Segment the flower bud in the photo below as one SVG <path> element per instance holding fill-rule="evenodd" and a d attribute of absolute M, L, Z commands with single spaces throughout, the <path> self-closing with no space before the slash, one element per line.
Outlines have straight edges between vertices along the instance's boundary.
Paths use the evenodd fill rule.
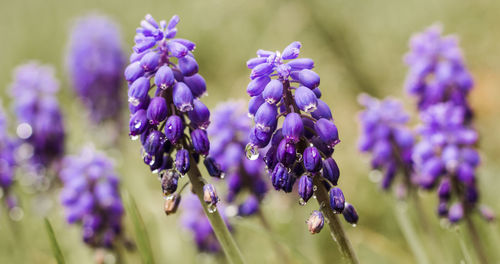
<path fill-rule="evenodd" d="M 158 153 L 160 150 L 165 139 L 165 135 L 157 130 L 152 130 L 147 137 L 143 145 L 144 149 L 145 152 L 150 155 L 154 155 Z"/>
<path fill-rule="evenodd" d="M 149 79 L 144 77 L 139 77 L 141 78 L 136 79 L 131 85 L 128 91 L 128 95 L 129 99 L 128 100 L 132 105 L 137 106 L 142 102 L 146 100 L 147 100 L 150 84 Z"/>
<path fill-rule="evenodd" d="M 466 163 L 473 167 L 474 167 L 478 166 L 480 162 L 480 158 L 478 153 L 477 150 L 476 150 L 472 148 L 462 148 L 461 151 L 460 155 L 462 160 Z"/>
<path fill-rule="evenodd" d="M 257 58 L 253 58 L 247 61 L 247 67 L 250 69 L 252 69 L 261 64 L 267 61 L 267 58 L 261 57 L 255 57 Z"/>
<path fill-rule="evenodd" d="M 250 99 L 249 104 L 248 112 L 251 117 L 255 116 L 255 114 L 259 108 L 265 101 L 261 94 L 257 96 L 254 96 Z"/>
<path fill-rule="evenodd" d="M 160 169 L 159 169 L 160 171 L 169 170 L 173 168 L 173 164 L 174 162 L 171 156 L 167 154 L 164 154 L 162 161 L 162 163 Z"/>
<path fill-rule="evenodd" d="M 190 160 L 189 151 L 185 149 L 181 149 L 177 151 L 176 156 L 175 162 L 176 168 L 181 174 L 185 174 L 189 171 L 190 167 Z"/>
<path fill-rule="evenodd" d="M 146 115 L 146 111 L 142 109 L 140 109 L 132 115 L 129 125 L 130 133 L 131 136 L 136 136 L 142 134 L 146 129 L 148 125 L 148 120 Z"/>
<path fill-rule="evenodd" d="M 286 64 L 288 65 L 293 69 L 291 70 L 296 71 L 304 69 L 310 69 L 314 68 L 314 62 L 312 59 L 306 58 L 299 58 L 301 59 L 296 59 L 289 62 Z"/>
<path fill-rule="evenodd" d="M 334 123 L 324 118 L 320 118 L 316 123 L 315 126 L 315 130 L 317 134 L 323 142 L 324 142 L 331 148 L 332 148 L 337 144 L 340 142 L 337 128 L 334 124 Z"/>
<path fill-rule="evenodd" d="M 477 188 L 473 185 L 466 185 L 465 188 L 464 199 L 467 203 L 472 204 L 478 203 L 477 202 L 479 198 L 479 194 Z"/>
<path fill-rule="evenodd" d="M 467 164 L 465 163 L 463 163 L 459 165 L 459 166 L 456 173 L 459 181 L 465 184 L 474 184 L 475 180 L 475 173 L 473 168 Z"/>
<path fill-rule="evenodd" d="M 295 163 L 296 157 L 296 147 L 294 143 L 286 140 L 287 139 L 283 139 L 280 143 L 277 149 L 277 157 L 278 161 L 282 163 L 285 167 L 289 167 Z"/>
<path fill-rule="evenodd" d="M 319 87 L 312 89 L 312 90 L 318 99 L 321 98 L 322 94 L 320 88 Z"/>
<path fill-rule="evenodd" d="M 247 87 L 247 93 L 251 96 L 257 96 L 261 94 L 266 86 L 271 80 L 269 76 L 265 75 L 267 76 L 263 76 L 253 79 L 250 82 Z"/>
<path fill-rule="evenodd" d="M 433 187 L 435 183 L 437 178 L 441 175 L 444 169 L 444 165 L 441 159 L 437 157 L 434 157 L 429 159 L 423 164 L 422 168 L 422 172 L 418 180 L 422 188 L 429 189 Z"/>
<path fill-rule="evenodd" d="M 173 92 L 173 100 L 174 104 L 179 111 L 184 112 L 190 111 L 193 110 L 193 96 L 188 86 L 182 82 L 178 82 L 174 85 Z"/>
<path fill-rule="evenodd" d="M 283 123 L 282 133 L 283 135 L 286 139 L 295 143 L 298 143 L 300 139 L 304 132 L 304 128 L 302 119 L 299 114 L 295 113 L 291 113 L 287 115 L 286 115 L 285 119 Z"/>
<path fill-rule="evenodd" d="M 208 108 L 201 101 L 197 99 L 193 100 L 193 110 L 189 111 L 188 114 L 189 119 L 198 127 L 204 129 L 206 129 L 210 123 L 209 119 L 210 117 L 210 112 Z"/>
<path fill-rule="evenodd" d="M 443 178 L 440 183 L 439 187 L 438 188 L 438 195 L 441 200 L 445 200 L 446 201 L 450 199 L 451 193 L 451 183 L 449 179 L 447 178 Z"/>
<path fill-rule="evenodd" d="M 162 190 L 164 195 L 169 195 L 174 193 L 177 189 L 178 184 L 178 180 L 180 176 L 178 172 L 174 170 L 169 170 L 164 172 L 162 178 L 161 182 Z"/>
<path fill-rule="evenodd" d="M 306 175 L 304 175 L 299 178 L 298 189 L 298 191 L 299 195 L 304 202 L 306 202 L 312 197 L 313 193 L 313 182 L 311 178 Z"/>
<path fill-rule="evenodd" d="M 307 113 L 315 111 L 317 108 L 317 100 L 316 96 L 312 90 L 308 88 L 303 86 L 300 86 L 296 89 L 295 94 L 295 101 L 300 110 L 307 112 Z"/>
<path fill-rule="evenodd" d="M 223 173 L 219 165 L 215 160 L 214 158 L 210 157 L 206 157 L 203 162 L 208 172 L 211 177 L 216 177 L 220 178 L 221 177 Z"/>
<path fill-rule="evenodd" d="M 191 51 L 195 49 L 196 47 L 195 43 L 189 40 L 180 38 L 176 38 L 176 39 L 171 40 L 177 42 L 183 45 L 189 50 Z"/>
<path fill-rule="evenodd" d="M 173 85 L 175 80 L 174 78 L 174 74 L 170 67 L 167 65 L 162 65 L 157 71 L 155 75 L 155 79 L 154 81 L 156 86 L 161 89 L 164 90 Z"/>
<path fill-rule="evenodd" d="M 318 74 L 313 71 L 308 69 L 304 69 L 299 72 L 299 80 L 302 85 L 311 89 L 313 89 L 319 86 L 320 82 L 320 78 Z"/>
<path fill-rule="evenodd" d="M 238 206 L 238 215 L 241 216 L 248 216 L 252 215 L 258 211 L 259 209 L 259 200 L 254 195 L 250 195 L 243 203 Z"/>
<path fill-rule="evenodd" d="M 452 223 L 456 223 L 462 219 L 464 214 L 464 210 L 462 204 L 458 202 L 457 202 L 450 207 L 448 214 L 448 220 Z"/>
<path fill-rule="evenodd" d="M 304 151 L 303 156 L 303 160 L 304 166 L 307 171 L 315 173 L 320 171 L 322 167 L 322 160 L 321 155 L 318 150 L 314 147 L 307 147 Z"/>
<path fill-rule="evenodd" d="M 147 53 L 141 58 L 140 63 L 141 67 L 145 70 L 143 71 L 153 71 L 157 68 L 159 64 L 160 56 L 157 52 L 153 51 Z"/>
<path fill-rule="evenodd" d="M 129 82 L 133 82 L 138 78 L 144 75 L 144 69 L 141 67 L 140 62 L 134 62 L 132 63 L 126 67 L 124 74 L 125 75 L 125 79 Z"/>
<path fill-rule="evenodd" d="M 342 212 L 343 215 L 345 220 L 349 223 L 354 225 L 357 224 L 359 217 L 355 209 L 351 204 L 347 203 L 343 211 Z"/>
<path fill-rule="evenodd" d="M 168 112 L 166 101 L 163 97 L 154 97 L 151 101 L 148 107 L 147 112 L 147 118 L 151 121 L 153 125 L 158 125 L 158 124 L 166 119 Z"/>
<path fill-rule="evenodd" d="M 486 221 L 491 222 L 495 220 L 496 219 L 494 211 L 490 208 L 484 205 L 481 205 L 479 208 L 480 213 L 481 215 Z"/>
<path fill-rule="evenodd" d="M 266 154 L 263 159 L 268 169 L 268 170 L 272 171 L 278 162 L 276 155 L 276 152 L 277 148 L 275 145 L 271 145 L 271 147 L 267 150 Z"/>
<path fill-rule="evenodd" d="M 314 210 L 307 221 L 308 229 L 311 234 L 315 234 L 319 233 L 322 229 L 324 225 L 324 217 L 322 213 L 320 211 Z"/>
<path fill-rule="evenodd" d="M 197 73 L 198 71 L 198 65 L 196 61 L 193 57 L 189 56 L 185 56 L 181 58 L 179 58 L 178 62 L 179 68 L 184 76 L 191 76 Z"/>
<path fill-rule="evenodd" d="M 393 180 L 396 175 L 397 171 L 397 165 L 393 162 L 392 162 L 387 165 L 387 168 L 385 172 L 381 183 L 381 187 L 383 190 L 387 190 L 390 186 Z"/>
<path fill-rule="evenodd" d="M 271 131 L 271 128 L 276 126 L 277 122 L 277 109 L 275 105 L 272 105 L 267 103 L 263 103 L 256 112 L 254 120 L 255 120 L 255 127 L 261 130 L 266 132 Z"/>
<path fill-rule="evenodd" d="M 182 138 L 184 131 L 184 125 L 181 118 L 179 116 L 175 115 L 171 115 L 167 120 L 165 123 L 165 134 L 167 139 L 174 144 L 175 144 Z"/>
<path fill-rule="evenodd" d="M 177 210 L 181 200 L 181 196 L 178 194 L 174 194 L 169 196 L 165 199 L 164 208 L 164 210 L 167 216 L 168 215 L 176 213 Z"/>
<path fill-rule="evenodd" d="M 273 187 L 277 190 L 280 190 L 282 187 L 284 182 L 286 182 L 286 179 L 289 177 L 287 168 L 282 164 L 280 163 L 278 163 L 275 167 L 271 175 L 271 179 Z"/>
<path fill-rule="evenodd" d="M 262 97 L 264 98 L 266 102 L 270 104 L 274 104 L 280 101 L 283 95 L 283 84 L 281 81 L 277 80 L 271 80 L 265 87 L 262 93 Z"/>
<path fill-rule="evenodd" d="M 437 208 L 437 213 L 439 217 L 446 217 L 448 214 L 448 206 L 446 201 L 440 201 Z"/>
<path fill-rule="evenodd" d="M 341 213 L 344 209 L 345 203 L 345 199 L 342 190 L 339 188 L 335 187 L 330 190 L 330 204 L 333 211 L 337 213 Z"/>
<path fill-rule="evenodd" d="M 214 206 L 218 203 L 219 199 L 215 189 L 213 185 L 211 184 L 205 184 L 203 187 L 203 189 L 204 193 L 203 198 L 206 204 Z"/>
<path fill-rule="evenodd" d="M 317 136 L 315 136 L 311 138 L 311 142 L 320 152 L 324 154 L 324 156 L 330 156 L 333 154 L 334 150 L 335 149 L 329 146 L 322 140 Z"/>
<path fill-rule="evenodd" d="M 178 42 L 173 41 L 169 41 L 168 43 L 167 41 L 167 48 L 170 53 L 175 57 L 177 58 L 181 58 L 187 55 L 189 51 L 187 47 Z"/>
<path fill-rule="evenodd" d="M 209 139 L 208 139 L 206 131 L 201 129 L 195 129 L 191 134 L 192 143 L 195 151 L 200 154 L 205 156 L 208 155 L 209 150 L 210 146 Z"/>
<path fill-rule="evenodd" d="M 323 101 L 319 99 L 317 101 L 317 106 L 316 110 L 311 113 L 311 116 L 316 119 L 320 119 L 323 118 L 334 121 L 333 120 L 333 119 L 331 111 L 328 105 Z"/>
<path fill-rule="evenodd" d="M 257 65 L 252 71 L 249 78 L 253 79 L 270 74 L 272 71 L 273 73 L 273 65 L 269 63 L 264 63 Z"/>
<path fill-rule="evenodd" d="M 187 76 L 183 78 L 183 82 L 189 87 L 191 91 L 193 96 L 196 98 L 200 97 L 206 93 L 206 83 L 204 78 L 199 74 L 195 74 L 191 76 Z"/>
<path fill-rule="evenodd" d="M 260 148 L 267 146 L 271 138 L 272 132 L 273 131 L 265 132 L 257 128 L 253 128 L 250 133 L 249 136 L 249 140 L 251 144 Z"/>
<path fill-rule="evenodd" d="M 283 51 L 281 57 L 284 60 L 296 59 L 298 56 L 300 51 L 301 45 L 301 43 L 297 41 L 295 41 L 288 45 Z"/>
<path fill-rule="evenodd" d="M 292 192 L 294 184 L 295 184 L 296 178 L 294 174 L 292 173 L 288 173 L 286 178 L 284 178 L 284 181 L 282 185 L 282 189 L 285 193 L 289 193 Z"/>

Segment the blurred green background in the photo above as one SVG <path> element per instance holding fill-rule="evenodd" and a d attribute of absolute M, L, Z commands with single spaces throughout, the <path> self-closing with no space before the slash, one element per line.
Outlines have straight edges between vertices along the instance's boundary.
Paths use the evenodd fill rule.
<path fill-rule="evenodd" d="M 7 94 L 13 68 L 17 65 L 33 59 L 54 65 L 61 83 L 60 97 L 68 130 L 67 152 L 76 154 L 81 147 L 91 141 L 103 148 L 116 159 L 122 182 L 123 190 L 134 197 L 146 224 L 157 263 L 222 263 L 224 258 L 197 254 L 189 233 L 179 228 L 178 215 L 166 217 L 162 210 L 163 202 L 157 179 L 140 160 L 139 144 L 129 140 L 125 132 L 117 144 L 108 147 L 102 144 L 103 128 L 89 126 L 80 104 L 68 83 L 63 62 L 70 26 L 75 17 L 94 11 L 109 15 L 121 25 L 125 51 L 129 54 L 136 28 L 146 13 L 151 13 L 157 20 L 168 19 L 176 13 L 181 17 L 178 37 L 190 39 L 198 45 L 195 54 L 200 65 L 200 73 L 207 79 L 209 96 L 203 99 L 211 107 L 230 98 L 248 98 L 245 92 L 249 73 L 245 63 L 258 49 L 281 50 L 292 41 L 299 40 L 303 45 L 301 56 L 313 58 L 320 77 L 324 99 L 331 107 L 341 134 L 342 143 L 337 147 L 335 155 L 341 169 L 340 184 L 349 201 L 355 205 L 360 216 L 358 227 L 344 226 L 362 263 L 416 263 L 396 222 L 393 210 L 395 204 L 392 194 L 380 192 L 377 184 L 370 181 L 368 157 L 358 154 L 356 146 L 358 127 L 356 116 L 359 109 L 356 98 L 361 91 L 380 97 L 391 95 L 405 99 L 407 110 L 413 111 L 414 106 L 402 88 L 407 69 L 402 61 L 410 35 L 438 21 L 443 24 L 445 33 L 457 33 L 470 70 L 475 78 L 476 86 L 471 95 L 472 105 L 477 113 L 476 125 L 481 134 L 482 165 L 479 171 L 481 201 L 500 211 L 500 199 L 496 193 L 500 185 L 499 164 L 495 161 L 500 154 L 498 99 L 500 95 L 500 32 L 500 1 L 488 0 L 471 1 L 447 0 L 327 1 L 211 0 L 189 1 L 113 1 L 0 0 L 0 82 L 2 102 L 5 109 L 11 110 Z M 303 207 L 298 205 L 298 197 L 272 191 L 265 200 L 264 211 L 275 232 L 269 235 L 255 218 L 239 219 L 234 222 L 236 239 L 249 263 L 277 263 L 282 259 L 273 248 L 272 241 L 280 241 L 296 263 L 338 263 L 339 254 L 326 229 L 318 235 L 310 235 L 304 222 L 317 205 L 313 202 Z M 3 211 L 0 217 L 0 263 L 55 263 L 41 218 L 31 212 L 38 203 L 29 201 L 30 193 L 22 196 L 25 217 L 12 227 Z M 460 228 L 444 228 L 434 214 L 436 199 L 433 193 L 421 193 L 424 211 L 439 242 L 439 248 L 434 247 L 429 237 L 421 236 L 435 263 L 457 263 L 464 258 L 459 248 L 458 237 L 466 237 Z M 53 194 L 54 204 L 49 216 L 68 263 L 89 263 L 93 261 L 93 252 L 81 243 L 80 228 L 65 223 L 57 194 Z M 497 225 L 489 225 L 477 218 L 486 249 L 492 257 L 497 255 L 499 230 Z M 126 254 L 128 263 L 140 263 L 139 254 Z M 134 239 L 135 233 L 128 217 L 126 231 Z M 415 214 L 413 204 L 407 204 L 411 214 Z M 122 95 L 116 95 L 125 101 L 124 89 Z M 127 118 L 128 112 L 125 108 L 122 115 Z M 11 132 L 15 123 L 11 121 Z"/>

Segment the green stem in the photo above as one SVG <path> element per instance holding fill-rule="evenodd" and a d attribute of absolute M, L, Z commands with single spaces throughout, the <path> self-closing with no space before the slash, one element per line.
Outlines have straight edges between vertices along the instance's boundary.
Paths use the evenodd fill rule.
<path fill-rule="evenodd" d="M 217 211 L 213 212 L 209 212 L 207 205 L 204 201 L 203 196 L 203 190 L 204 182 L 196 162 L 191 155 L 191 167 L 188 172 L 188 176 L 190 181 L 192 185 L 193 192 L 197 195 L 202 205 L 204 211 L 211 224 L 217 239 L 221 245 L 224 252 L 226 256 L 231 263 L 244 263 L 243 257 L 233 238 L 221 216 Z"/>
<path fill-rule="evenodd" d="M 341 253 L 347 263 L 359 263 L 350 243 L 337 216 L 332 209 L 329 202 L 329 198 L 326 190 L 323 186 L 323 183 L 319 177 L 314 177 L 313 180 L 315 186 L 317 187 L 315 193 L 316 197 L 326 221 L 330 228 L 330 233 L 333 239 L 337 244 Z"/>
<path fill-rule="evenodd" d="M 464 257 L 466 263 L 472 264 L 473 262 L 471 256 L 471 255 L 465 242 L 463 236 L 461 236 L 458 227 L 456 232 L 458 239 L 462 253 Z"/>
<path fill-rule="evenodd" d="M 472 243 L 477 256 L 479 258 L 480 262 L 484 264 L 488 263 L 488 260 L 484 251 L 484 247 L 482 244 L 481 239 L 477 230 L 474 223 L 473 222 L 469 215 L 466 215 L 465 218 L 466 225 L 471 237 Z"/>
<path fill-rule="evenodd" d="M 418 237 L 417 233 L 414 228 L 408 216 L 406 205 L 404 202 L 399 202 L 394 206 L 395 210 L 395 215 L 401 230 L 413 253 L 418 263 L 424 264 L 426 263 L 430 263 L 421 242 Z"/>
<path fill-rule="evenodd" d="M 276 251 L 277 255 L 281 258 L 281 262 L 284 263 L 293 263 L 290 259 L 284 248 L 282 244 L 277 241 L 273 238 L 272 244 Z M 257 215 L 261 223 L 265 230 L 269 233 L 273 233 L 271 225 L 270 225 L 262 211 L 262 210 L 258 209 Z"/>

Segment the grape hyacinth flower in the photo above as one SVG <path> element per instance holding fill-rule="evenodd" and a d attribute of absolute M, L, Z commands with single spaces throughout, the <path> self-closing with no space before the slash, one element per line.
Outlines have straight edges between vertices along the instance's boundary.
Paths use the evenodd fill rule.
<path fill-rule="evenodd" d="M 368 152 L 372 154 L 371 165 L 373 169 L 381 170 L 384 175 L 381 182 L 382 189 L 386 190 L 390 187 L 399 171 L 405 177 L 401 179 L 399 187 L 405 189 L 412 186 L 412 177 L 413 166 L 411 157 L 414 143 L 414 136 L 411 130 L 407 126 L 409 115 L 405 112 L 401 103 L 397 99 L 390 98 L 379 100 L 366 94 L 361 94 L 358 98 L 358 102 L 366 108 L 359 115 L 359 119 L 361 127 L 361 134 L 358 146 L 360 151 L 364 152 Z"/>
<path fill-rule="evenodd" d="M 247 87 L 247 93 L 252 97 L 249 106 L 249 115 L 253 116 L 255 127 L 250 130 L 250 142 L 245 149 L 248 159 L 257 159 L 259 155 L 259 149 L 267 148 L 264 160 L 271 177 L 272 186 L 277 190 L 282 190 L 287 193 L 292 192 L 297 181 L 300 204 L 304 205 L 312 196 L 317 197 L 323 215 L 327 218 L 332 234 L 337 240 L 344 256 L 352 262 L 356 262 L 354 254 L 335 213 L 343 213 L 345 198 L 341 190 L 337 186 L 339 175 L 339 170 L 336 162 L 332 157 L 335 145 L 340 142 L 336 125 L 334 124 L 331 111 L 327 104 L 320 99 L 321 93 L 319 89 L 320 81 L 319 75 L 313 71 L 314 60 L 306 58 L 298 58 L 301 46 L 300 42 L 293 42 L 281 52 L 275 51 L 257 50 L 257 57 L 247 61 L 247 66 L 252 70 L 250 76 L 251 80 Z M 280 116 L 284 118 L 282 127 L 278 129 L 278 120 Z"/>
<path fill-rule="evenodd" d="M 65 132 L 62 114 L 56 96 L 56 94 L 59 88 L 59 84 L 54 75 L 54 69 L 50 66 L 46 65 L 42 65 L 36 62 L 30 62 L 16 68 L 14 72 L 14 80 L 11 86 L 11 93 L 14 103 L 14 109 L 18 120 L 17 133 L 24 143 L 25 149 L 27 145 L 33 151 L 26 151 L 26 159 L 30 159 L 32 167 L 38 172 L 43 169 L 49 169 L 57 164 L 62 157 L 64 153 Z"/>
<path fill-rule="evenodd" d="M 210 223 L 208 219 L 205 215 L 201 206 L 195 195 L 190 194 L 185 196 L 182 202 L 183 209 L 180 220 L 182 226 L 191 232 L 198 249 L 200 252 L 213 253 L 221 253 L 221 246 L 217 239 Z M 224 213 L 224 208 L 220 208 L 226 225 L 230 230 L 232 229 Z"/>
<path fill-rule="evenodd" d="M 228 190 L 226 201 L 233 204 L 246 190 L 248 194 L 238 206 L 238 215 L 243 216 L 248 216 L 256 213 L 259 209 L 259 204 L 264 197 L 267 191 L 267 186 L 263 176 L 264 168 L 264 164 L 262 160 L 250 160 L 245 158 L 244 150 L 248 140 L 249 133 L 251 126 L 251 120 L 247 115 L 243 102 L 239 101 L 229 101 L 218 105 L 215 109 L 211 125 L 208 130 L 208 134 L 214 147 L 210 148 L 210 154 L 221 167 L 221 169 L 226 175 Z"/>
<path fill-rule="evenodd" d="M 69 41 L 68 54 L 67 52 L 66 61 L 72 85 L 77 95 L 89 111 L 91 119 L 94 123 L 98 124 L 106 120 L 119 120 L 123 103 L 120 96 L 123 82 L 122 75 L 125 62 L 125 56 L 121 46 L 121 35 L 117 24 L 107 16 L 91 14 L 78 19 L 72 29 Z"/>
<path fill-rule="evenodd" d="M 413 36 L 410 41 L 410 50 L 406 55 L 404 59 L 409 68 L 405 86 L 408 93 L 418 98 L 418 108 L 422 111 L 437 103 L 451 101 L 458 105 L 462 105 L 466 111 L 466 118 L 469 119 L 471 114 L 469 105 L 466 98 L 473 85 L 473 80 L 465 64 L 463 56 L 455 36 L 442 36 L 442 27 L 437 24 L 428 28 L 423 32 Z"/>
<path fill-rule="evenodd" d="M 466 121 L 467 109 L 463 106 L 456 105 L 451 102 L 435 104 L 421 114 L 422 126 L 418 129 L 422 139 L 415 147 L 413 155 L 418 182 L 422 188 L 429 189 L 437 187 L 437 192 L 439 197 L 438 216 L 447 217 L 451 223 L 456 223 L 467 215 L 475 211 L 484 212 L 478 208 L 479 191 L 477 188 L 476 169 L 480 162 L 479 154 L 475 147 L 478 140 L 478 132 Z M 484 216 L 488 220 L 490 216 Z"/>
<path fill-rule="evenodd" d="M 114 170 L 111 160 L 103 154 L 99 153 L 92 149 L 88 148 L 83 150 L 79 155 L 71 156 L 66 156 L 63 161 L 60 177 L 63 184 L 63 188 L 60 195 L 61 202 L 65 209 L 66 219 L 68 223 L 72 224 L 79 223 L 82 227 L 82 237 L 84 242 L 92 248 L 98 248 L 113 249 L 119 241 L 123 242 L 123 230 L 122 221 L 124 210 L 121 198 L 119 192 L 119 179 Z"/>
<path fill-rule="evenodd" d="M 151 171 L 159 174 L 163 193 L 166 198 L 165 209 L 167 214 L 175 212 L 182 189 L 176 191 L 182 176 L 187 173 L 193 191 L 202 202 L 207 196 L 208 188 L 198 169 L 198 163 L 201 158 L 210 176 L 220 178 L 223 174 L 214 158 L 209 156 L 210 144 L 206 130 L 209 124 L 210 110 L 201 102 L 200 97 L 206 93 L 206 84 L 204 79 L 198 72 L 198 65 L 193 54 L 196 44 L 186 39 L 176 38 L 179 17 L 175 14 L 168 23 L 164 20 L 157 22 L 149 13 L 136 29 L 135 42 L 129 64 L 126 68 L 124 74 L 129 85 L 128 94 L 129 107 L 131 115 L 129 127 L 131 139 L 140 138 L 144 162 L 150 167 Z M 226 254 L 230 261 L 237 263 L 243 262 L 241 254 L 216 209 L 217 199 L 207 203 L 203 202 L 203 207 Z"/>
<path fill-rule="evenodd" d="M 17 149 L 17 142 L 8 135 L 7 130 L 7 120 L 2 107 L 0 107 L 0 191 L 6 205 L 9 210 L 12 210 L 17 207 L 17 199 L 15 195 L 12 190 L 12 186 L 14 183 L 15 172 L 15 168 L 17 164 L 14 154 Z"/>

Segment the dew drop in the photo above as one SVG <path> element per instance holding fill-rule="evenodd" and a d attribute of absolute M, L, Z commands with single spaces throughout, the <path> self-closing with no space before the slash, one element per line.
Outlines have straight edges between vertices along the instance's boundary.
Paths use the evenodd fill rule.
<path fill-rule="evenodd" d="M 136 128 L 137 129 L 141 127 L 142 123 L 143 122 L 139 121 L 135 123 L 134 128 Z"/>
<path fill-rule="evenodd" d="M 133 97 L 129 97 L 128 102 L 134 106 L 138 106 L 140 103 L 140 102 L 137 98 Z"/>
<path fill-rule="evenodd" d="M 313 195 L 312 197 L 313 199 L 317 199 L 316 195 Z"/>
<path fill-rule="evenodd" d="M 225 177 L 226 176 L 224 172 L 222 172 L 220 176 L 220 179 L 224 179 Z"/>
<path fill-rule="evenodd" d="M 140 137 L 137 135 L 130 135 L 130 139 L 134 141 L 138 139 Z"/>
<path fill-rule="evenodd" d="M 356 224 L 352 224 L 352 227 L 356 227 L 358 225 Z"/>
<path fill-rule="evenodd" d="M 164 196 L 164 197 L 165 200 L 170 201 L 168 200 L 172 200 L 176 197 L 175 196 L 174 194 L 170 194 L 172 195 Z"/>
<path fill-rule="evenodd" d="M 209 213 L 215 213 L 217 210 L 217 208 L 215 204 L 209 204 L 207 208 Z"/>
<path fill-rule="evenodd" d="M 300 198 L 299 201 L 299 205 L 303 206 L 307 204 L 307 202 L 302 198 Z"/>
<path fill-rule="evenodd" d="M 313 187 L 313 191 L 317 191 L 318 188 L 315 184 Z"/>
<path fill-rule="evenodd" d="M 152 171 L 152 174 L 157 174 L 159 171 L 159 169 L 156 169 Z"/>
<path fill-rule="evenodd" d="M 10 209 L 9 213 L 9 217 L 14 221 L 19 221 L 23 219 L 24 214 L 23 210 L 19 207 L 16 206 L 11 209 Z"/>
<path fill-rule="evenodd" d="M 296 158 L 297 162 L 302 162 L 303 156 L 301 153 L 296 153 Z"/>
<path fill-rule="evenodd" d="M 246 155 L 247 159 L 252 160 L 256 160 L 259 156 L 258 147 L 252 144 L 253 143 L 248 143 L 245 148 Z"/>
<path fill-rule="evenodd" d="M 155 161 L 155 156 L 151 156 L 151 161 L 149 163 L 150 166 L 154 165 Z"/>

